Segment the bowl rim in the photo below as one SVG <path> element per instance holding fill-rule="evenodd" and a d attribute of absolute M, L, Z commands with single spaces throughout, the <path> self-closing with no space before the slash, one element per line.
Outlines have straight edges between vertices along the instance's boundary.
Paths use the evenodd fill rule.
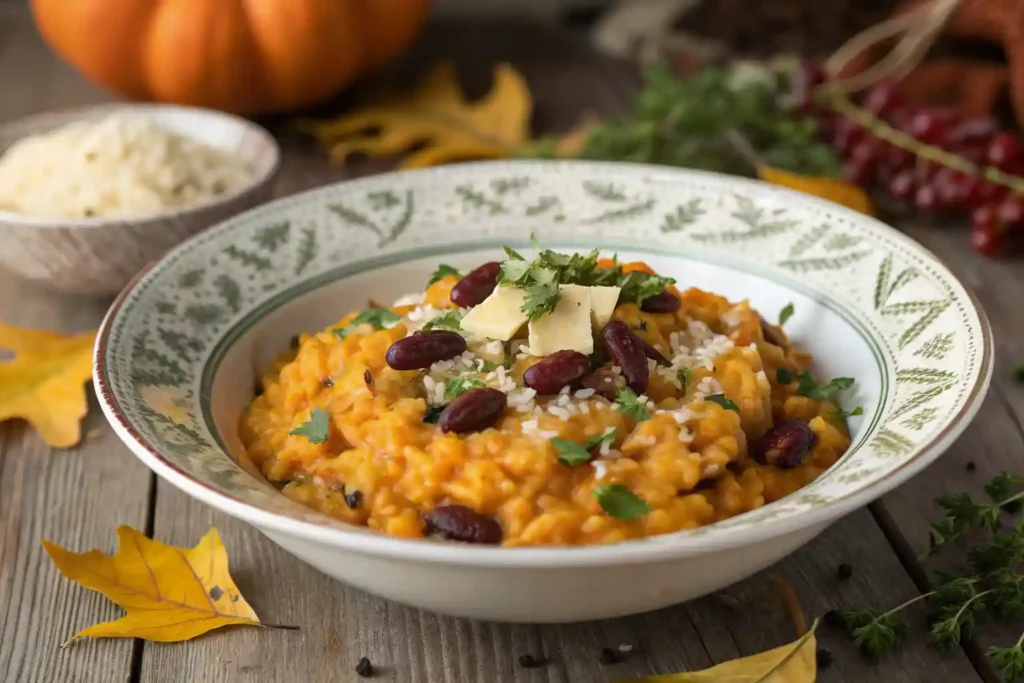
<path fill-rule="evenodd" d="M 637 172 L 711 180 L 750 185 L 786 196 L 794 201 L 825 205 L 830 211 L 873 222 L 890 237 L 929 257 L 964 293 L 978 319 L 981 342 L 978 374 L 960 409 L 946 427 L 916 449 L 916 453 L 882 479 L 804 514 L 767 520 L 755 526 L 732 529 L 723 534 L 680 537 L 679 532 L 615 543 L 579 546 L 528 546 L 511 548 L 442 543 L 377 534 L 363 534 L 280 515 L 217 489 L 179 468 L 143 441 L 119 408 L 112 388 L 106 381 L 108 345 L 114 319 L 140 281 L 161 262 L 153 262 L 135 276 L 114 301 L 99 328 L 94 349 L 94 386 L 102 409 L 116 434 L 140 460 L 164 479 L 200 501 L 261 529 L 339 549 L 382 557 L 463 566 L 510 568 L 609 566 L 673 560 L 716 551 L 723 551 L 817 527 L 815 534 L 840 517 L 863 506 L 895 488 L 926 468 L 964 432 L 980 409 L 991 382 L 994 363 L 994 342 L 990 322 L 977 296 L 927 248 L 884 222 L 819 198 L 757 180 L 710 172 L 633 163 L 557 161 L 548 163 L 590 168 L 627 167 Z M 249 211 L 254 211 L 302 199 L 336 185 L 356 183 L 363 179 L 350 179 L 280 198 Z M 412 173 L 420 174 L 443 173 L 449 166 L 374 174 L 374 179 Z M 504 160 L 453 164 L 460 166 L 498 166 L 518 163 Z M 187 247 L 188 239 L 165 256 Z M 223 222 L 212 229 L 225 229 Z"/>
<path fill-rule="evenodd" d="M 255 169 L 257 173 L 246 182 L 229 192 L 188 205 L 169 208 L 153 213 L 103 217 L 79 217 L 43 216 L 0 210 L 0 222 L 45 229 L 88 229 L 128 223 L 141 227 L 180 217 L 192 216 L 212 208 L 229 204 L 273 180 L 281 168 L 283 154 L 281 147 L 269 130 L 261 125 L 237 115 L 222 111 L 198 107 L 152 102 L 110 102 L 98 104 L 54 110 L 0 122 L 0 140 L 23 127 L 32 129 L 39 125 L 39 130 L 16 134 L 11 144 L 30 136 L 52 131 L 65 125 L 123 111 L 136 112 L 144 115 L 148 112 L 178 112 L 203 118 L 222 121 L 259 138 L 270 152 L 268 162 Z M 9 145 L 0 149 L 0 157 L 9 149 Z"/>

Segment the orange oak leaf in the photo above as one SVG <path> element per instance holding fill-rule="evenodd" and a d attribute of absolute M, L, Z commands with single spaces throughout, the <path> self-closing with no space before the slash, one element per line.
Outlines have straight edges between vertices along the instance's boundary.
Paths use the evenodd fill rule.
<path fill-rule="evenodd" d="M 453 64 L 443 63 L 434 67 L 411 93 L 385 96 L 365 106 L 358 107 L 336 119 L 322 122 L 298 122 L 298 128 L 316 137 L 329 148 L 333 159 L 344 162 L 352 153 L 361 153 L 373 157 L 398 155 L 420 145 L 420 149 L 409 154 L 400 166 L 407 168 L 431 166 L 459 160 L 506 157 L 516 152 L 529 138 L 529 125 L 532 112 L 532 97 L 524 77 L 509 64 L 500 64 L 495 67 L 493 89 L 479 101 L 468 102 L 459 84 Z"/>
<path fill-rule="evenodd" d="M 125 610 L 126 614 L 117 620 L 94 625 L 75 634 L 69 641 L 81 637 L 136 637 L 159 642 L 175 642 L 191 639 L 214 629 L 230 625 L 261 625 L 257 615 L 241 595 L 229 574 L 227 554 L 217 530 L 213 527 L 192 550 L 170 546 L 151 539 L 129 526 L 120 526 L 117 531 L 120 546 L 112 557 L 96 549 L 77 554 L 43 539 L 42 544 L 59 571 L 68 578 L 85 587 L 100 592 Z"/>
<path fill-rule="evenodd" d="M 758 168 L 759 176 L 765 181 L 819 197 L 848 207 L 869 215 L 874 215 L 874 209 L 872 203 L 864 190 L 857 186 L 837 179 L 826 177 L 806 176 L 785 171 L 761 164 Z"/>
<path fill-rule="evenodd" d="M 87 411 L 87 398 L 84 384 L 91 377 L 92 355 L 95 331 L 72 336 L 26 329 L 0 323 L 0 348 L 13 352 L 16 357 L 5 362 L 0 361 L 0 421 L 21 417 L 29 422 L 49 445 L 56 448 L 66 448 L 76 445 L 81 439 L 81 421 Z"/>

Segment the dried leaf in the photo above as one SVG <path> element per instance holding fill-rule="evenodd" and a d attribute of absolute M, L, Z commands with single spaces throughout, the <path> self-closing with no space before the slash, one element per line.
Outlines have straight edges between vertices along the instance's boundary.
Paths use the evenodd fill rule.
<path fill-rule="evenodd" d="M 809 194 L 840 204 L 869 215 L 874 215 L 874 210 L 871 202 L 865 191 L 857 186 L 834 178 L 806 176 L 793 173 L 762 165 L 758 167 L 759 176 L 765 181 Z"/>
<path fill-rule="evenodd" d="M 148 538 L 128 525 L 118 528 L 119 547 L 113 558 L 96 549 L 83 553 L 74 553 L 43 539 L 43 545 L 59 571 L 67 577 L 87 588 L 98 591 L 125 609 L 126 614 L 116 621 L 100 623 L 80 631 L 72 637 L 135 637 L 158 642 L 176 642 L 190 639 L 214 629 L 229 625 L 260 625 L 258 617 L 241 595 L 229 574 L 227 554 L 216 529 L 211 528 L 195 548 L 187 549 L 170 546 Z"/>
<path fill-rule="evenodd" d="M 352 153 L 363 153 L 373 157 L 401 154 L 417 144 L 422 147 L 407 156 L 401 165 L 405 168 L 425 167 L 458 160 L 507 157 L 516 152 L 529 137 L 529 123 L 532 112 L 532 97 L 523 77 L 509 64 L 499 64 L 495 69 L 492 91 L 482 99 L 472 103 L 467 102 L 458 82 L 456 72 L 451 64 L 443 63 L 433 68 L 412 93 L 384 98 L 374 104 L 359 108 L 332 121 L 304 123 L 299 127 L 315 136 L 331 149 L 332 158 L 343 162 Z"/>
<path fill-rule="evenodd" d="M 0 363 L 0 422 L 14 418 L 26 419 L 51 447 L 66 448 L 76 445 L 81 439 L 81 420 L 87 412 L 87 399 L 84 384 L 91 377 L 92 355 L 95 332 L 69 336 L 20 328 L 0 323 L 0 348 L 14 352 L 15 359 Z"/>
<path fill-rule="evenodd" d="M 619 683 L 814 683 L 817 669 L 816 654 L 815 623 L 807 633 L 793 643 L 752 656 L 729 661 L 701 671 L 645 677 Z"/>

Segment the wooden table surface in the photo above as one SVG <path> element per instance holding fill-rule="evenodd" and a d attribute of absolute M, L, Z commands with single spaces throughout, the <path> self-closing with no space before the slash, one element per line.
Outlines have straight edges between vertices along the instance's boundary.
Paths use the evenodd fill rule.
<path fill-rule="evenodd" d="M 897 224 L 931 249 L 979 294 L 995 328 L 998 359 L 992 391 L 976 421 L 940 461 L 900 489 L 839 521 L 806 547 L 763 574 L 711 596 L 646 615 L 574 625 L 504 625 L 444 617 L 383 601 L 335 582 L 283 552 L 250 527 L 193 500 L 151 474 L 112 434 L 94 402 L 83 428 L 96 434 L 75 449 L 52 451 L 22 422 L 0 424 L 0 674 L 6 682 L 205 681 L 356 681 L 355 663 L 365 655 L 380 669 L 379 680 L 422 683 L 534 681 L 588 683 L 699 668 L 791 641 L 793 629 L 772 598 L 771 576 L 782 576 L 792 587 L 810 618 L 835 608 L 896 605 L 928 588 L 913 558 L 926 544 L 928 523 L 936 517 L 932 498 L 946 491 L 975 490 L 1002 469 L 1024 472 L 1021 462 L 1024 388 L 1014 384 L 1009 368 L 1024 357 L 1024 329 L 1019 304 L 1024 298 L 1019 262 L 983 260 L 968 249 L 965 225 Z M 239 588 L 265 621 L 299 625 L 300 631 L 226 629 L 186 643 L 165 645 L 128 640 L 83 640 L 61 650 L 61 643 L 84 626 L 118 617 L 121 611 L 101 596 L 62 579 L 40 548 L 44 538 L 77 550 L 96 548 L 112 551 L 119 524 L 132 525 L 165 542 L 191 547 L 213 524 L 221 531 Z M 535 94 L 539 131 L 565 130 L 583 110 L 606 114 L 622 110 L 637 82 L 633 68 L 594 54 L 582 39 L 561 29 L 508 19 L 476 19 L 471 27 L 450 18 L 436 18 L 408 63 L 418 66 L 438 57 L 454 57 L 467 81 L 480 92 L 495 61 L 508 60 L 525 74 Z M 822 683 L 976 682 L 998 680 L 981 655 L 987 645 L 1015 643 L 1024 622 L 985 626 L 983 636 L 946 655 L 927 647 L 919 622 L 905 645 L 876 665 L 859 656 L 845 637 L 823 627 L 818 636 L 835 661 L 818 676 Z M 0 121 L 53 108 L 111 99 L 54 58 L 36 36 L 23 6 L 0 3 Z M 62 296 L 0 274 L 0 321 L 68 332 L 96 328 L 109 302 Z M 329 166 L 316 150 L 289 138 L 278 189 L 281 195 L 379 169 L 380 165 Z M 622 663 L 608 667 L 598 662 L 601 647 L 633 644 L 632 654 Z M 518 667 L 517 656 L 526 653 L 550 657 L 549 666 L 528 670 Z M 854 566 L 851 579 L 838 580 L 836 569 L 843 562 Z"/>

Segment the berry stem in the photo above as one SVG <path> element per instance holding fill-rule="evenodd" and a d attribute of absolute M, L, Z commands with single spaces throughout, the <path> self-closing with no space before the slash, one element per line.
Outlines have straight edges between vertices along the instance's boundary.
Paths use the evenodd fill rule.
<path fill-rule="evenodd" d="M 844 95 L 826 91 L 826 100 L 832 109 L 860 125 L 877 137 L 897 147 L 910 151 L 918 157 L 966 174 L 982 178 L 991 183 L 1006 187 L 1018 194 L 1024 194 L 1024 179 L 1006 173 L 994 167 L 978 165 L 964 158 L 934 146 L 923 144 L 911 136 L 897 129 L 868 111 L 857 106 Z"/>

